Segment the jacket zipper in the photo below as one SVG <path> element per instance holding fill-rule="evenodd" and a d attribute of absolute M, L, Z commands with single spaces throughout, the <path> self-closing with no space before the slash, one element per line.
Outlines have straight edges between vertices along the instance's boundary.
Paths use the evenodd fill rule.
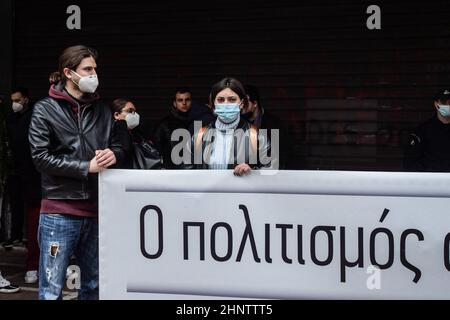
<path fill-rule="evenodd" d="M 85 158 L 86 154 L 84 139 L 82 128 L 82 120 L 84 112 L 87 106 L 81 111 L 81 108 L 79 104 L 78 105 L 78 130 L 80 142 L 80 144 L 82 152 L 82 158 Z M 82 185 L 82 191 L 83 197 L 87 197 L 85 190 L 85 184 L 84 180 L 81 181 Z"/>

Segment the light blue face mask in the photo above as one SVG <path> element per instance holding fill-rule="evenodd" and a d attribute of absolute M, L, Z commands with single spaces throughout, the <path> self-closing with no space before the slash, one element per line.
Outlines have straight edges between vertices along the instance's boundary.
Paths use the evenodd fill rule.
<path fill-rule="evenodd" d="M 439 109 L 438 110 L 441 115 L 446 118 L 450 117 L 450 106 L 448 105 L 438 105 Z"/>
<path fill-rule="evenodd" d="M 240 109 L 239 104 L 235 103 L 230 103 L 232 104 L 217 104 L 216 103 L 214 112 L 222 122 L 226 123 L 230 123 L 237 119 L 240 113 Z"/>

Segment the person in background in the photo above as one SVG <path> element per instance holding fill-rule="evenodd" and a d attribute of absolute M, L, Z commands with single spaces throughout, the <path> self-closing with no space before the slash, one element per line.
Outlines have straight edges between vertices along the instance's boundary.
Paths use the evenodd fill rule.
<path fill-rule="evenodd" d="M 433 117 L 419 125 L 417 129 L 409 135 L 409 139 L 405 149 L 403 165 L 406 171 L 429 172 L 450 172 L 450 88 L 445 88 L 440 90 L 435 94 L 433 104 L 435 113 Z"/>
<path fill-rule="evenodd" d="M 12 284 L 2 276 L 1 271 L 0 272 L 0 293 L 15 293 L 19 291 L 20 289 L 20 287 L 16 285 Z"/>
<path fill-rule="evenodd" d="M 119 98 L 114 100 L 111 106 L 114 120 L 113 130 L 119 139 L 126 155 L 124 162 L 121 168 L 126 169 L 160 169 L 160 156 L 156 149 L 153 146 L 151 141 L 145 137 L 143 133 L 139 130 L 140 116 L 137 112 L 134 103 L 128 100 Z M 147 158 L 142 159 L 143 154 L 135 154 L 137 145 L 145 145 L 152 151 L 150 155 L 146 154 Z"/>
<path fill-rule="evenodd" d="M 279 118 L 266 110 L 262 105 L 258 88 L 252 85 L 245 85 L 244 87 L 248 97 L 248 103 L 242 110 L 242 117 L 255 126 L 258 130 L 263 129 L 267 130 L 267 135 L 272 147 L 276 141 L 272 137 L 272 130 L 278 130 L 279 158 L 279 169 L 290 169 L 290 163 L 293 156 L 293 150 L 292 148 L 293 144 L 287 131 L 286 127 Z"/>
<path fill-rule="evenodd" d="M 0 293 L 14 293 L 20 290 L 19 286 L 12 284 L 2 276 L 2 272 L 0 270 Z M 1 138 L 0 143 L 1 158 L 6 161 L 9 158 L 7 154 L 6 136 L 6 132 L 4 130 L 4 125 L 3 118 L 1 118 L 2 122 L 0 125 L 0 132 Z M 7 170 L 7 164 L 2 162 L 0 170 L 0 191 L 4 192 L 3 191 L 3 181 L 4 177 L 3 176 Z M 3 107 L 4 96 L 0 95 L 0 112 L 4 112 Z M 0 216 L 2 218 L 0 221 L 0 225 L 3 229 L 3 225 L 4 221 L 3 216 L 1 211 Z M 3 194 L 0 196 L 3 197 Z"/>
<path fill-rule="evenodd" d="M 170 108 L 170 113 L 158 123 L 152 135 L 152 140 L 162 156 L 163 163 L 162 164 L 164 169 L 180 169 L 183 167 L 174 163 L 171 156 L 172 150 L 180 141 L 171 141 L 172 134 L 175 130 L 180 129 L 189 130 L 193 120 L 191 116 L 192 96 L 190 89 L 182 87 L 176 89 L 173 98 L 172 105 Z"/>
<path fill-rule="evenodd" d="M 37 242 L 37 233 L 40 209 L 41 193 L 41 178 L 32 161 L 28 137 L 29 130 L 32 112 L 32 106 L 27 88 L 22 87 L 17 87 L 12 90 L 11 98 L 13 113 L 11 113 L 7 120 L 10 147 L 12 151 L 13 161 L 15 174 L 18 178 L 10 177 L 9 182 L 11 197 L 11 206 L 13 214 L 13 218 L 12 237 L 2 245 L 7 249 L 13 246 L 14 241 L 21 240 L 24 216 L 27 224 L 27 256 L 25 280 L 26 283 L 34 283 L 38 281 L 39 248 Z"/>
<path fill-rule="evenodd" d="M 2 245 L 6 250 L 12 249 L 14 245 L 22 244 L 25 212 L 24 205 L 25 194 L 23 189 L 27 186 L 22 181 L 23 172 L 26 168 L 27 160 L 26 154 L 29 153 L 27 135 L 32 112 L 28 92 L 26 88 L 18 88 L 13 90 L 11 97 L 12 101 L 12 112 L 7 115 L 6 122 L 9 149 L 11 150 L 12 160 L 12 165 L 7 177 L 6 187 L 11 209 L 11 235 L 9 239 L 5 241 Z"/>

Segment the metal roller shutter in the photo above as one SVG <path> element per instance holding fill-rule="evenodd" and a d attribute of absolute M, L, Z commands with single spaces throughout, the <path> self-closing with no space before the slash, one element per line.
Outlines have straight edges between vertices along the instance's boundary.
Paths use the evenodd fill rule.
<path fill-rule="evenodd" d="M 285 122 L 295 139 L 297 168 L 310 169 L 373 170 L 400 170 L 403 138 L 418 122 L 433 114 L 431 97 L 438 87 L 450 83 L 449 62 L 450 37 L 448 1 L 380 1 L 382 30 L 368 30 L 366 25 L 368 1 L 217 1 L 203 2 L 114 0 L 76 1 L 82 11 L 82 30 L 72 32 L 66 28 L 66 8 L 72 1 L 35 1 L 15 0 L 15 82 L 29 87 L 36 97 L 46 95 L 48 74 L 56 69 L 58 55 L 65 46 L 82 43 L 97 48 L 100 53 L 99 72 L 102 96 L 109 101 L 117 97 L 128 97 L 136 102 L 141 114 L 151 123 L 166 114 L 175 86 L 184 85 L 192 87 L 196 100 L 206 103 L 210 86 L 227 74 L 260 88 L 263 104 Z"/>

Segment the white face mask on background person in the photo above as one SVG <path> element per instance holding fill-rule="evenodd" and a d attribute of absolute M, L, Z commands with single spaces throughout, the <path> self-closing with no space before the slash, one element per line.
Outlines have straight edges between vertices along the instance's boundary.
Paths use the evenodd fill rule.
<path fill-rule="evenodd" d="M 69 70 L 72 72 L 80 78 L 77 84 L 72 78 L 72 82 L 76 84 L 82 92 L 87 93 L 94 93 L 98 87 L 99 83 L 97 75 L 81 76 L 73 70 Z"/>
<path fill-rule="evenodd" d="M 125 118 L 126 123 L 127 121 L 127 126 L 130 130 L 133 129 L 138 126 L 140 121 L 140 117 L 138 113 L 136 112 L 132 112 L 134 113 L 128 113 Z"/>
<path fill-rule="evenodd" d="M 12 108 L 15 113 L 20 112 L 23 110 L 24 106 L 21 104 L 17 102 L 13 102 L 12 104 Z"/>

